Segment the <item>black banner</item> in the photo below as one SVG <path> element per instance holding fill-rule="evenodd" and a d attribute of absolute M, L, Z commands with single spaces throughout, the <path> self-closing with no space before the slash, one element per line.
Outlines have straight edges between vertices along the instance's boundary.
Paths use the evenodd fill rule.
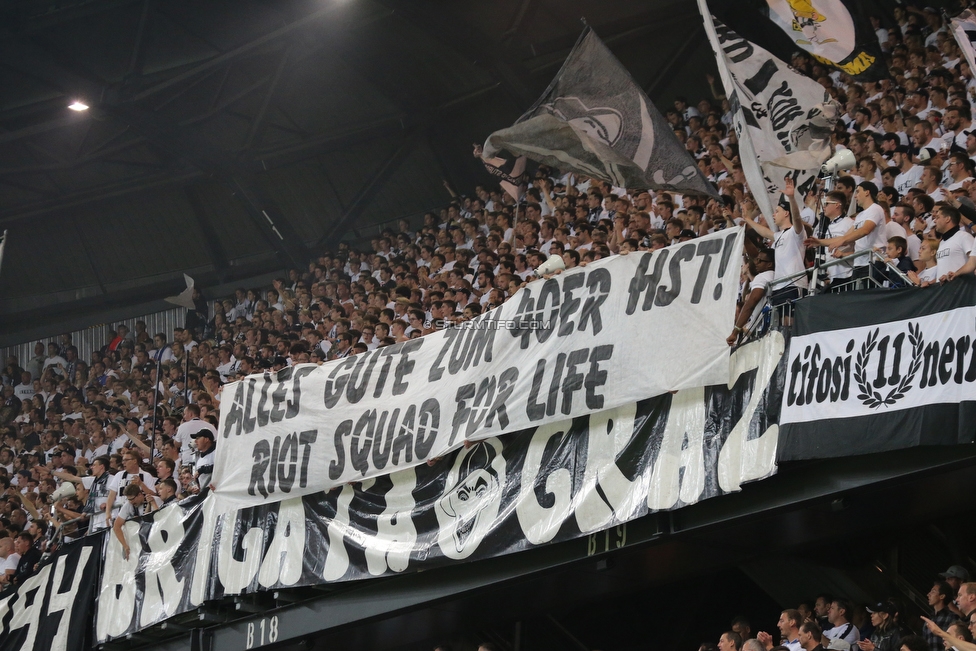
<path fill-rule="evenodd" d="M 81 651 L 91 648 L 90 638 L 95 593 L 102 550 L 103 535 L 95 535 L 68 545 L 51 558 L 43 562 L 37 573 L 24 581 L 22 585 L 0 595 L 0 651 Z"/>
<path fill-rule="evenodd" d="M 223 596 L 373 577 L 514 553 L 542 545 L 586 536 L 656 511 L 669 510 L 738 490 L 742 483 L 774 474 L 778 412 L 782 391 L 784 337 L 774 333 L 733 353 L 728 384 L 687 390 L 473 444 L 432 463 L 300 498 L 219 514 L 212 495 L 169 506 L 159 512 L 124 525 L 131 554 L 126 560 L 114 535 L 108 541 L 96 623 L 96 638 L 99 643 L 131 633 Z"/>
<path fill-rule="evenodd" d="M 976 439 L 976 279 L 965 275 L 945 285 L 928 289 L 876 290 L 819 296 L 797 302 L 781 416 L 782 429 L 778 455 L 780 461 L 857 455 L 922 445 L 969 443 Z"/>
<path fill-rule="evenodd" d="M 872 0 L 707 0 L 708 8 L 715 17 L 748 40 L 757 44 L 782 60 L 789 62 L 797 49 L 805 50 L 817 61 L 839 69 L 859 81 L 876 81 L 890 76 L 876 35 L 870 23 L 869 12 L 873 11 L 880 16 L 884 14 Z"/>

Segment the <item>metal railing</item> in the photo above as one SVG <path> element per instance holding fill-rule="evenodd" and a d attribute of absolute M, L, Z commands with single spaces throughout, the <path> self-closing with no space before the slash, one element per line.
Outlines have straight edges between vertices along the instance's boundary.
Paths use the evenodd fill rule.
<path fill-rule="evenodd" d="M 792 324 L 794 301 L 817 294 L 890 287 L 893 278 L 899 279 L 898 287 L 919 287 L 900 270 L 889 262 L 883 255 L 873 250 L 865 250 L 840 258 L 835 259 L 820 265 L 775 280 L 767 286 L 763 312 L 747 331 L 745 341 L 752 340 L 770 330 Z M 820 271 L 827 272 L 830 268 L 843 266 L 852 268 L 852 275 L 844 278 L 835 278 L 827 285 L 822 285 L 817 277 Z M 775 294 L 792 286 L 796 287 L 798 291 L 796 296 L 779 303 L 775 303 Z M 866 264 L 859 266 L 868 268 L 866 275 L 854 275 L 853 270 L 859 268 L 854 266 L 854 261 L 868 258 Z M 796 284 L 801 279 L 806 279 L 806 288 Z M 807 290 L 814 286 L 814 291 Z"/>

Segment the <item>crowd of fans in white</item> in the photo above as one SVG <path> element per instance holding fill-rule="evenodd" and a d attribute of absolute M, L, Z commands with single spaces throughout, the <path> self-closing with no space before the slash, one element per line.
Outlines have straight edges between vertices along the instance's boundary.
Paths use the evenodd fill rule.
<path fill-rule="evenodd" d="M 721 200 L 625 189 L 544 168 L 537 169 L 519 204 L 498 187 L 478 186 L 471 195 L 454 194 L 444 209 L 426 214 L 416 231 L 404 220 L 358 249 L 344 243 L 265 288 L 239 289 L 209 310 L 200 297 L 184 328 L 165 334 L 119 325 L 105 346 L 81 360 L 69 336 L 36 346 L 31 360 L 5 359 L 0 430 L 0 587 L 19 584 L 58 541 L 113 527 L 118 531 L 124 519 L 193 495 L 210 484 L 222 385 L 249 374 L 300 363 L 321 363 L 408 340 L 477 316 L 509 299 L 551 255 L 559 255 L 568 269 L 613 255 L 657 249 L 742 223 L 750 233 L 739 312 L 729 343 L 735 345 L 759 314 L 772 282 L 811 268 L 814 247 L 825 246 L 834 258 L 869 249 L 880 250 L 912 283 L 926 287 L 976 270 L 972 225 L 976 218 L 976 134 L 970 105 L 976 98 L 976 80 L 938 12 L 895 7 L 889 29 L 876 25 L 891 71 L 891 81 L 858 83 L 799 54 L 791 64 L 819 81 L 846 110 L 834 134 L 834 147 L 851 149 L 858 166 L 822 198 L 823 215 L 815 192 L 803 196 L 790 184 L 774 214 L 761 217 L 742 175 L 728 103 L 719 93 L 692 106 L 680 98 L 665 115 L 677 135 L 721 194 Z M 851 603 L 822 597 L 813 609 L 784 611 L 778 637 L 790 651 L 858 645 L 862 651 L 940 651 L 944 634 L 959 651 L 974 651 L 968 613 L 976 607 L 976 586 L 957 568 L 934 586 L 935 624 L 927 639 L 898 636 L 897 604 L 878 603 L 858 628 Z M 761 651 L 774 648 L 774 636 L 762 633 L 752 640 L 747 622 L 740 620 L 718 645 L 719 651 Z M 869 273 L 869 260 L 862 258 L 829 269 L 832 284 Z M 802 277 L 788 287 L 793 298 L 807 285 Z M 823 219 L 828 237 L 817 237 Z M 892 285 L 905 277 L 890 275 Z"/>

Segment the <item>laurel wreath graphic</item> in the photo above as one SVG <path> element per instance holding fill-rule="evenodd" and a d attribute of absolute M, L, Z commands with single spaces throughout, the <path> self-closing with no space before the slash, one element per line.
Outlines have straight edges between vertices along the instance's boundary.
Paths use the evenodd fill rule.
<path fill-rule="evenodd" d="M 903 397 L 911 388 L 923 360 L 924 341 L 918 324 L 908 323 L 908 340 L 912 348 L 912 358 L 907 372 L 897 386 L 891 389 L 885 397 L 872 387 L 870 382 L 867 378 L 866 367 L 870 357 L 877 345 L 880 328 L 875 329 L 867 338 L 860 348 L 855 360 L 854 377 L 860 392 L 857 397 L 863 404 L 872 409 L 878 408 L 882 405 L 891 406 Z"/>

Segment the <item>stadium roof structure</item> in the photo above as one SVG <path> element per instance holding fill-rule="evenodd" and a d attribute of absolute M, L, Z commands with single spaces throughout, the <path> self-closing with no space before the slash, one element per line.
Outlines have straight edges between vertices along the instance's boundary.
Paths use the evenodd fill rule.
<path fill-rule="evenodd" d="M 677 95 L 704 96 L 708 91 L 701 71 L 713 67 L 695 4 L 687 0 L 503 0 L 458 2 L 406 0 L 10 0 L 0 11 L 0 229 L 10 229 L 0 280 L 0 334 L 9 340 L 13 333 L 73 315 L 79 317 L 179 292 L 186 271 L 203 287 L 250 278 L 304 263 L 311 253 L 335 245 L 341 238 L 374 236 L 382 226 L 447 203 L 444 180 L 463 192 L 491 179 L 471 154 L 471 144 L 515 120 L 544 90 L 580 33 L 584 16 L 662 109 Z M 88 110 L 68 110 L 77 101 Z"/>

